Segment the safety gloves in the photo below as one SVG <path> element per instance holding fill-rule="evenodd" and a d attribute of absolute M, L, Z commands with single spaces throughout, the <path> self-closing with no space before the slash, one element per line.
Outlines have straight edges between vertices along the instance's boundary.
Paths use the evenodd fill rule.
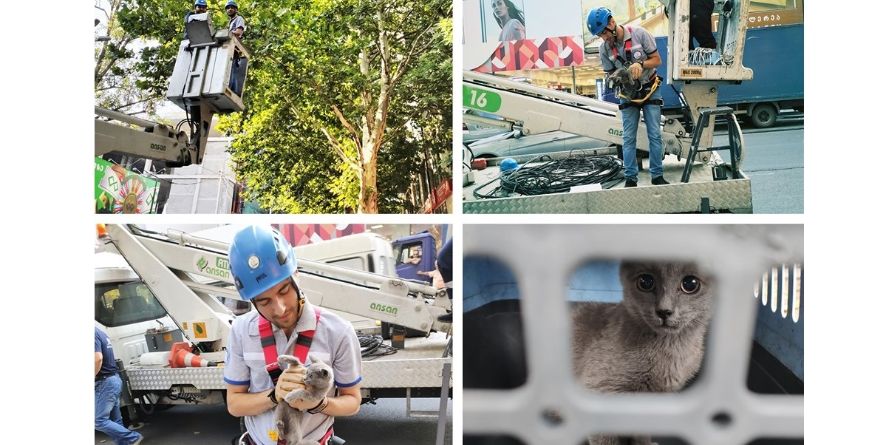
<path fill-rule="evenodd" d="M 643 70 L 642 66 L 640 62 L 635 62 L 629 66 L 629 71 L 631 75 L 631 78 L 635 80 L 639 79 L 642 74 Z"/>
<path fill-rule="evenodd" d="M 279 376 L 275 390 L 275 396 L 278 402 L 282 402 L 287 394 L 293 390 L 304 389 L 305 385 L 303 384 L 306 373 L 306 367 L 299 365 L 301 366 L 293 366 L 283 370 L 282 374 Z M 317 403 L 313 402 L 308 408 L 310 408 Z M 299 409 L 291 404 L 289 404 L 295 408 Z"/>

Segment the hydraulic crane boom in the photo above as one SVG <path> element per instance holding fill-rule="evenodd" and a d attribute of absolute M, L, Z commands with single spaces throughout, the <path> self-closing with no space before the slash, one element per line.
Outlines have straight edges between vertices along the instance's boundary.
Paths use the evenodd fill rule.
<path fill-rule="evenodd" d="M 121 254 L 149 288 L 181 330 L 194 343 L 213 343 L 212 350 L 218 351 L 227 341 L 233 316 L 216 297 L 241 299 L 234 286 L 227 259 L 228 244 L 179 233 L 165 235 L 117 225 L 108 225 L 107 230 L 107 241 Z M 426 332 L 445 329 L 448 325 L 436 319 L 452 307 L 448 298 L 434 298 L 439 292 L 430 286 L 375 274 L 356 271 L 327 264 L 299 260 L 299 285 L 313 304 L 395 324 Z M 433 299 L 433 305 L 426 302 Z"/>
<path fill-rule="evenodd" d="M 622 123 L 617 105 L 582 96 L 529 85 L 486 74 L 465 71 L 463 93 L 466 107 L 497 114 L 521 127 L 524 134 L 536 134 L 559 130 L 620 145 L 622 141 Z M 681 155 L 688 142 L 684 128 L 676 119 L 666 119 L 663 124 L 662 143 L 665 153 Z M 645 123 L 641 121 L 637 136 L 638 149 L 648 151 L 648 139 L 646 135 Z M 474 117 L 466 115 L 466 120 Z"/>
<path fill-rule="evenodd" d="M 214 31 L 206 13 L 190 15 L 187 25 L 189 39 L 181 42 L 173 73 L 169 80 L 167 98 L 185 111 L 188 117 L 181 123 L 186 123 L 190 132 L 190 137 L 183 131 L 174 130 L 167 125 L 133 117 L 118 112 L 95 107 L 95 156 L 101 156 L 115 151 L 142 158 L 166 161 L 168 167 L 180 167 L 202 162 L 214 113 L 225 114 L 241 111 L 245 108 L 242 97 L 250 55 L 239 39 L 231 35 L 227 29 Z"/>

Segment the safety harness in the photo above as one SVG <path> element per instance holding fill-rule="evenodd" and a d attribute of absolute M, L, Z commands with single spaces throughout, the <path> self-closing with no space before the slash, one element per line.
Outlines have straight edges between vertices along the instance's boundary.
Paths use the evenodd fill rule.
<path fill-rule="evenodd" d="M 274 385 L 276 385 L 278 378 L 282 372 L 277 361 L 278 355 L 276 347 L 276 342 L 270 321 L 260 315 L 259 320 L 259 327 L 260 340 L 265 358 L 267 372 L 271 378 Z M 301 363 L 305 363 L 315 334 L 315 330 L 306 330 L 298 333 L 294 348 L 293 355 L 297 357 Z M 319 441 L 321 445 L 326 443 L 333 434 L 333 429 L 330 427 L 326 433 Z M 320 317 L 320 309 L 315 307 L 315 314 L 316 324 L 319 325 Z M 278 445 L 286 445 L 285 439 L 279 438 L 277 442 Z"/>
<path fill-rule="evenodd" d="M 655 72 L 652 77 L 649 82 L 642 86 L 638 93 L 643 96 L 638 98 L 634 98 L 623 95 L 620 87 L 618 93 L 618 97 L 627 101 L 626 103 L 619 104 L 619 109 L 622 110 L 631 106 L 642 107 L 647 104 L 659 105 L 663 105 L 662 99 L 650 99 L 653 93 L 657 90 L 661 83 L 661 79 Z M 625 28 L 631 36 L 624 41 L 624 53 L 629 60 L 627 61 L 619 55 L 615 45 L 609 45 L 614 59 L 617 59 L 624 69 L 628 67 L 633 59 L 631 48 L 632 48 L 632 39 L 633 31 L 631 27 L 625 25 Z"/>
<path fill-rule="evenodd" d="M 259 329 L 260 339 L 266 363 L 266 369 L 274 384 L 276 384 L 278 377 L 282 373 L 277 360 L 278 356 L 275 339 L 270 321 L 263 317 L 259 317 Z M 298 333 L 293 353 L 302 363 L 306 362 L 307 356 L 316 330 L 309 330 Z M 317 324 L 319 324 L 320 316 L 320 310 L 315 307 L 315 315 Z"/>

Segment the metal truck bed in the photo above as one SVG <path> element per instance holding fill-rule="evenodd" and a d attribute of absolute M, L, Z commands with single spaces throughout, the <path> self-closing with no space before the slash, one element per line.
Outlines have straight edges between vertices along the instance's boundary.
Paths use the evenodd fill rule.
<path fill-rule="evenodd" d="M 406 347 L 394 354 L 363 361 L 363 380 L 360 385 L 365 389 L 382 388 L 441 388 L 444 363 L 451 362 L 451 358 L 442 356 L 449 338 L 444 333 L 436 332 L 425 338 L 406 338 Z M 223 367 L 190 368 L 150 367 L 128 366 L 126 370 L 131 391 L 161 391 L 168 390 L 177 385 L 191 385 L 200 390 L 223 390 L 226 386 L 223 380 Z"/>
<path fill-rule="evenodd" d="M 468 214 L 525 213 L 564 213 L 568 214 L 599 213 L 619 214 L 630 213 L 689 213 L 702 211 L 702 198 L 708 198 L 710 211 L 727 211 L 735 213 L 752 213 L 751 181 L 743 172 L 739 171 L 740 179 L 713 181 L 710 167 L 698 162 L 693 167 L 689 183 L 679 183 L 685 161 L 678 161 L 675 156 L 667 156 L 664 161 L 664 177 L 672 184 L 664 186 L 651 186 L 648 170 L 640 171 L 638 188 L 624 188 L 622 183 L 611 189 L 532 196 L 517 195 L 505 198 L 478 199 L 472 194 L 476 188 L 498 177 L 501 171 L 495 166 L 475 172 L 474 184 L 464 187 L 463 212 Z M 486 194 L 495 187 L 491 184 L 483 189 Z"/>

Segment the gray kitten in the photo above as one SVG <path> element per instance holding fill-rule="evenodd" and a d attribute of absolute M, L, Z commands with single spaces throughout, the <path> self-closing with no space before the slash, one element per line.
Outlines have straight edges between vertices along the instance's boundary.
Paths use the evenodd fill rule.
<path fill-rule="evenodd" d="M 311 364 L 307 367 L 304 382 L 305 388 L 291 391 L 280 401 L 275 410 L 275 420 L 278 432 L 281 436 L 285 434 L 286 444 L 291 445 L 319 445 L 319 441 L 311 440 L 304 440 L 301 423 L 304 413 L 291 407 L 288 403 L 297 400 L 313 401 L 319 403 L 332 387 L 333 377 L 333 371 L 331 367 L 310 354 Z M 301 365 L 299 359 L 290 355 L 280 355 L 277 361 L 281 369 Z"/>
<path fill-rule="evenodd" d="M 711 316 L 713 293 L 713 279 L 691 263 L 664 263 L 623 261 L 620 268 L 620 280 L 625 293 L 621 303 L 581 302 L 572 305 L 573 347 L 573 366 L 578 380 L 591 390 L 602 392 L 675 392 L 683 388 L 699 371 L 704 353 L 704 339 Z M 648 436 L 620 440 L 614 437 L 596 436 L 591 439 L 593 445 L 646 444 L 652 443 Z"/>
<path fill-rule="evenodd" d="M 631 78 L 629 70 L 625 66 L 617 69 L 606 77 L 607 87 L 611 89 L 614 88 L 624 96 L 632 99 L 636 98 L 642 87 L 640 81 Z"/>

